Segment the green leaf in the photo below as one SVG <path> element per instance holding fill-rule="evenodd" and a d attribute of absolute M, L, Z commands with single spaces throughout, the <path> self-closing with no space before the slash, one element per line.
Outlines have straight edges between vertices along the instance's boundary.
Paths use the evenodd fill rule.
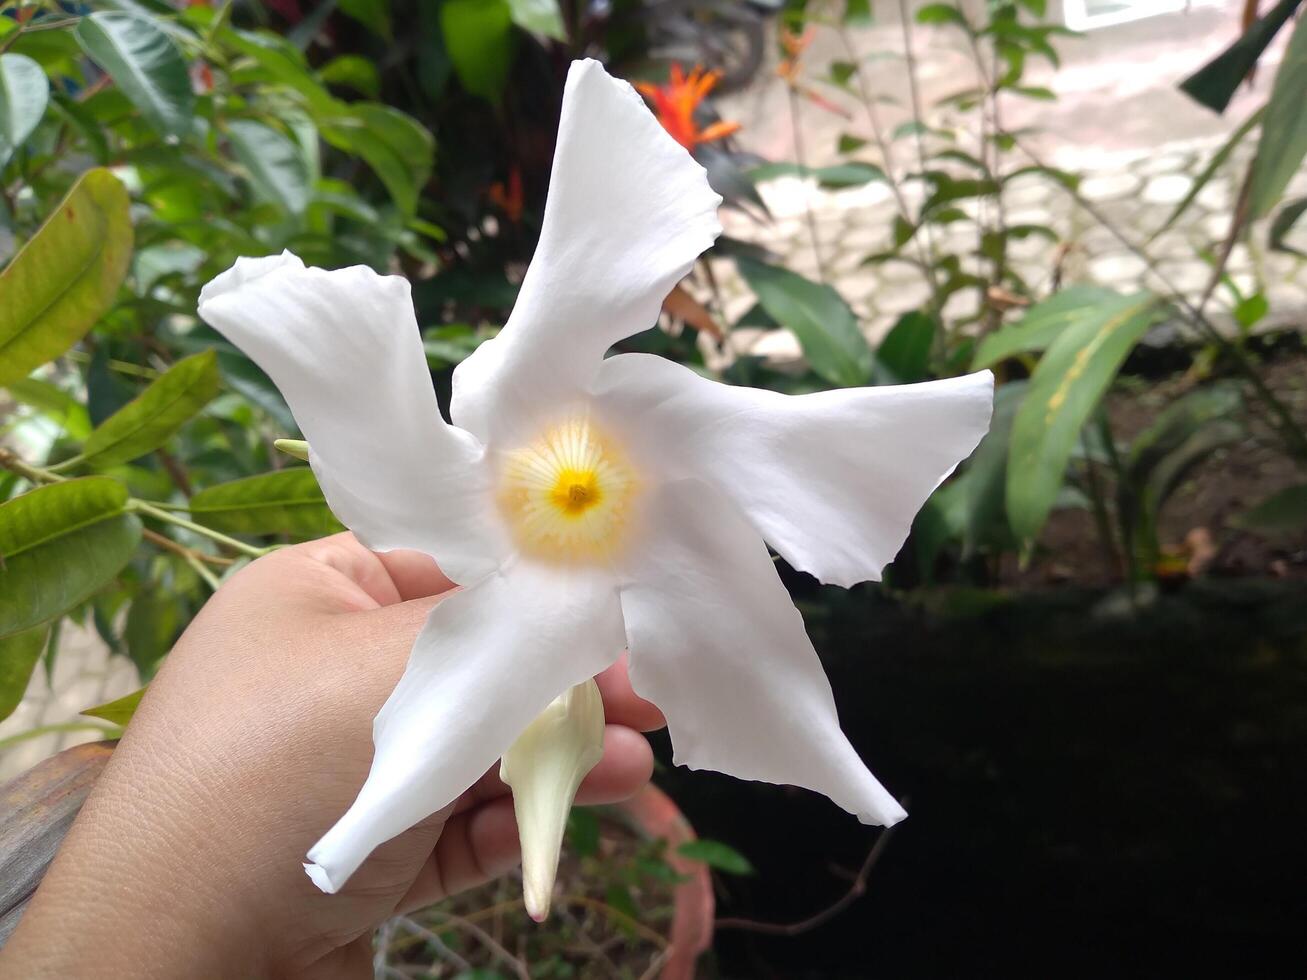
<path fill-rule="evenodd" d="M 736 260 L 738 269 L 768 314 L 795 334 L 813 371 L 831 383 L 842 386 L 855 386 L 867 383 L 873 360 L 872 353 L 853 312 L 832 286 L 815 283 L 788 270 L 739 256 Z"/>
<path fill-rule="evenodd" d="M 970 31 L 970 26 L 961 12 L 954 5 L 943 3 L 932 3 L 919 8 L 916 14 L 917 22 L 923 24 L 954 24 Z"/>
<path fill-rule="evenodd" d="M 843 24 L 851 26 L 869 26 L 873 21 L 870 0 L 846 0 L 843 18 Z"/>
<path fill-rule="evenodd" d="M 194 119 L 194 98 L 186 65 L 175 43 L 153 17 L 138 9 L 132 13 L 107 11 L 92 13 L 81 20 L 74 31 L 74 36 L 86 54 L 108 73 L 119 88 L 157 131 L 180 137 L 190 132 Z"/>
<path fill-rule="evenodd" d="M 513 22 L 522 28 L 533 33 L 559 41 L 567 41 L 567 34 L 559 6 L 558 0 L 508 0 Z"/>
<path fill-rule="evenodd" d="M 0 720 L 9 717 L 18 706 L 22 699 L 45 644 L 49 627 L 43 625 L 0 639 Z"/>
<path fill-rule="evenodd" d="M 1263 293 L 1256 293 L 1239 301 L 1234 308 L 1233 314 L 1236 321 L 1245 331 L 1251 328 L 1269 312 L 1269 301 Z"/>
<path fill-rule="evenodd" d="M 936 324 L 933 318 L 919 311 L 912 311 L 902 315 L 875 351 L 875 379 L 877 384 L 898 384 L 916 382 L 925 379 L 928 373 L 930 357 L 936 331 Z"/>
<path fill-rule="evenodd" d="M 1239 527 L 1263 533 L 1276 534 L 1295 531 L 1307 525 L 1307 485 L 1295 485 L 1276 492 L 1233 521 Z"/>
<path fill-rule="evenodd" d="M 135 713 L 147 688 L 143 687 L 118 699 L 81 711 L 79 714 L 100 718 L 120 726 L 126 726 Z"/>
<path fill-rule="evenodd" d="M 1013 422 L 1028 390 L 1028 381 L 1020 380 L 1000 385 L 996 391 L 990 428 L 972 455 L 962 476 L 952 484 L 958 487 L 964 558 L 981 549 L 1003 550 L 1010 547 L 1012 535 L 1008 524 L 1006 500 L 1007 484 L 1006 478 Z"/>
<path fill-rule="evenodd" d="M 128 611 L 122 637 L 129 657 L 136 666 L 141 678 L 147 681 L 153 677 L 163 659 L 170 650 L 183 625 L 182 611 L 178 599 L 153 589 L 135 596 Z"/>
<path fill-rule="evenodd" d="M 823 188 L 838 189 L 862 185 L 874 181 L 884 181 L 888 179 L 884 170 L 875 164 L 859 161 L 850 162 L 817 168 L 802 167 L 794 163 L 784 162 L 765 163 L 750 169 L 747 174 L 752 181 L 761 182 L 784 176 L 813 176 Z"/>
<path fill-rule="evenodd" d="M 863 147 L 867 144 L 868 140 L 846 133 L 839 135 L 837 146 L 837 152 L 844 154 L 855 152 Z"/>
<path fill-rule="evenodd" d="M 1244 138 L 1263 118 L 1265 111 L 1264 105 L 1248 117 L 1221 146 L 1194 180 L 1185 196 L 1180 200 L 1164 222 L 1149 238 L 1150 242 L 1171 227 L 1174 223 L 1189 207 L 1201 191 L 1211 180 L 1225 163 Z"/>
<path fill-rule="evenodd" d="M 357 55 L 342 55 L 326 63 L 318 72 L 318 76 L 323 83 L 346 86 L 370 98 L 376 99 L 380 91 L 380 77 L 376 65 L 367 59 Z"/>
<path fill-rule="evenodd" d="M 1083 427 L 1133 347 L 1152 323 L 1159 309 L 1159 300 L 1149 292 L 1141 292 L 1128 296 L 1112 295 L 1108 300 L 1082 308 L 1051 342 L 1031 377 L 1028 392 L 1014 420 L 1007 473 L 1007 505 L 1012 530 L 1021 538 L 1032 541 L 1042 527 L 1058 495 L 1069 459 Z"/>
<path fill-rule="evenodd" d="M 1300 255 L 1304 254 L 1300 250 L 1288 244 L 1285 239 L 1303 213 L 1307 210 L 1307 197 L 1301 197 L 1289 202 L 1280 210 L 1272 221 L 1268 233 L 1268 244 L 1271 249 L 1291 254 Z"/>
<path fill-rule="evenodd" d="M 138 519 L 126 511 L 128 496 L 125 486 L 106 477 L 90 477 L 39 487 L 0 505 L 0 637 L 9 636 L 49 621 L 85 599 L 110 582 L 131 557 L 142 535 Z"/>
<path fill-rule="evenodd" d="M 372 103 L 355 103 L 350 106 L 348 114 L 332 118 L 323 128 L 323 136 L 330 142 L 363 158 L 379 177 L 397 206 L 407 214 L 414 214 L 420 192 L 430 175 L 434 162 L 435 143 L 430 133 L 409 115 L 384 105 Z"/>
<path fill-rule="evenodd" d="M 49 84 L 44 72 L 38 63 L 22 54 L 7 53 L 0 56 L 0 170 L 4 167 L 16 149 L 22 145 L 43 117 L 49 101 Z"/>
<path fill-rule="evenodd" d="M 1244 34 L 1224 51 L 1182 82 L 1179 89 L 1201 104 L 1219 113 L 1225 110 L 1240 85 L 1255 66 L 1260 56 L 1283 26 L 1292 17 L 1302 0 L 1281 0 L 1272 10 L 1252 24 Z"/>
<path fill-rule="evenodd" d="M 48 382 L 29 377 L 11 382 L 7 387 L 10 396 L 17 402 L 38 410 L 74 439 L 83 440 L 90 434 L 92 427 L 87 409 L 77 399 Z"/>
<path fill-rule="evenodd" d="M 567 832 L 569 845 L 575 854 L 580 857 L 594 856 L 598 851 L 600 836 L 600 828 L 598 819 L 593 810 L 581 807 L 574 807 L 570 810 L 567 825 Z"/>
<path fill-rule="evenodd" d="M 341 12 L 362 24 L 373 33 L 386 40 L 392 39 L 390 5 L 389 0 L 338 0 L 337 7 Z"/>
<path fill-rule="evenodd" d="M 1255 220 L 1268 214 L 1281 198 L 1289 182 L 1307 154 L 1307 113 L 1303 113 L 1303 95 L 1307 88 L 1307 30 L 1300 22 L 1294 30 L 1278 70 L 1261 129 L 1257 150 L 1251 169 L 1248 197 L 1249 220 Z"/>
<path fill-rule="evenodd" d="M 693 860 L 702 862 L 715 869 L 733 874 L 744 875 L 754 874 L 754 868 L 745 857 L 729 845 L 714 840 L 701 839 L 684 842 L 676 850 L 680 856 Z"/>
<path fill-rule="evenodd" d="M 257 198 L 276 204 L 295 216 L 302 214 L 309 203 L 310 183 L 309 167 L 299 146 L 287 136 L 268 125 L 250 119 L 236 119 L 227 124 L 227 132 L 233 151 L 248 173 Z"/>
<path fill-rule="evenodd" d="M 151 383 L 141 394 L 112 415 L 91 433 L 84 446 L 81 460 L 101 468 L 128 462 L 158 448 L 217 395 L 220 385 L 216 353 L 209 351 L 180 360 Z"/>
<path fill-rule="evenodd" d="M 295 467 L 227 482 L 202 490 L 191 498 L 189 506 L 192 517 L 198 522 L 221 532 L 256 535 L 286 533 L 304 537 L 316 537 L 342 530 L 342 526 L 330 511 L 312 471 L 306 467 Z"/>
<path fill-rule="evenodd" d="M 500 101 L 511 66 L 514 45 L 512 9 L 508 0 L 445 0 L 440 9 L 440 21 L 446 49 L 456 75 L 465 90 L 496 104 Z"/>
<path fill-rule="evenodd" d="M 0 386 L 5 386 L 67 350 L 89 330 L 111 304 L 126 273 L 131 257 L 132 234 L 127 193 L 120 181 L 105 169 L 91 169 L 76 183 L 62 203 L 0 275 Z"/>
<path fill-rule="evenodd" d="M 990 367 L 1017 354 L 1041 351 L 1049 347 L 1064 331 L 1079 321 L 1092 309 L 1109 302 L 1118 295 L 1108 288 L 1088 285 L 1076 285 L 1063 290 L 1052 297 L 1030 308 L 1020 320 L 1004 326 L 984 339 L 977 348 L 971 366 L 972 371 Z"/>

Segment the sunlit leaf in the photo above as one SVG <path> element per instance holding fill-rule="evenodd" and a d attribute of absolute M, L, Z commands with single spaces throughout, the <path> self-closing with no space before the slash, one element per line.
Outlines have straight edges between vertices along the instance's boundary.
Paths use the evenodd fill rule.
<path fill-rule="evenodd" d="M 92 426 L 87 408 L 71 395 L 50 383 L 29 376 L 12 382 L 7 387 L 10 396 L 17 402 L 35 409 L 48 418 L 74 439 L 84 439 L 90 434 Z"/>
<path fill-rule="evenodd" d="M 194 98 L 185 62 L 176 44 L 152 16 L 141 10 L 131 12 L 99 11 L 82 18 L 73 33 L 86 54 L 108 73 L 115 83 L 157 130 L 181 137 L 190 131 L 194 121 Z"/>
<path fill-rule="evenodd" d="M 220 385 L 216 354 L 211 351 L 190 356 L 178 362 L 156 379 L 138 396 L 107 419 L 91 433 L 83 449 L 83 460 L 98 467 L 107 467 L 135 459 L 161 446 L 183 425 L 217 395 Z"/>
<path fill-rule="evenodd" d="M 295 467 L 236 480 L 204 489 L 191 498 L 189 506 L 192 517 L 198 522 L 221 532 L 254 535 L 287 533 L 303 537 L 316 537 L 342 530 L 342 526 L 331 513 L 311 469 L 305 467 Z"/>
<path fill-rule="evenodd" d="M 310 178 L 309 167 L 299 146 L 287 136 L 270 126 L 254 120 L 238 119 L 228 123 L 227 133 L 236 155 L 248 173 L 257 197 L 262 200 L 277 204 L 293 215 L 302 214 L 310 200 Z"/>
<path fill-rule="evenodd" d="M 509 0 L 513 22 L 527 31 L 560 41 L 567 41 L 567 35 L 558 0 Z"/>
<path fill-rule="evenodd" d="M 28 138 L 43 116 L 49 100 L 49 85 L 44 71 L 35 61 L 24 55 L 10 52 L 0 56 L 0 170 L 4 167 L 14 152 Z"/>
<path fill-rule="evenodd" d="M 132 234 L 126 189 L 108 170 L 94 169 L 83 175 L 52 215 L 0 275 L 0 387 L 22 377 L 40 365 L 60 355 L 87 332 L 112 303 L 131 259 Z"/>
<path fill-rule="evenodd" d="M 832 383 L 843 386 L 855 386 L 867 383 L 873 360 L 872 353 L 853 312 L 837 291 L 830 286 L 816 283 L 788 270 L 739 256 L 736 261 L 740 272 L 768 314 L 795 334 L 813 371 Z"/>
<path fill-rule="evenodd" d="M 138 519 L 126 511 L 128 496 L 124 485 L 104 477 L 90 477 L 39 487 L 0 505 L 0 637 L 6 637 L 44 623 L 79 603 L 110 582 L 131 557 L 142 535 Z"/>

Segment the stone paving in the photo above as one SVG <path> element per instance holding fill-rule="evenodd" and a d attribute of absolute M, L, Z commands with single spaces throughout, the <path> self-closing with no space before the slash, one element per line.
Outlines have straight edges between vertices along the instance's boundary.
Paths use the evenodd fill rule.
<path fill-rule="evenodd" d="M 1090 34 L 1057 74 L 1029 80 L 1058 90 L 1059 102 L 1016 111 L 1009 125 L 1040 127 L 1039 150 L 1053 165 L 1081 174 L 1080 192 L 1136 242 L 1143 243 L 1160 227 L 1215 151 L 1266 92 L 1241 94 L 1223 120 L 1196 109 L 1174 91 L 1174 81 L 1228 41 L 1238 3 Z M 819 267 L 857 312 L 873 342 L 901 315 L 927 299 L 927 287 L 913 268 L 897 263 L 864 267 L 862 258 L 887 247 L 895 208 L 891 193 L 882 182 L 842 191 L 822 191 L 810 180 L 788 177 L 770 181 L 760 190 L 774 219 L 763 224 L 729 210 L 722 218 L 728 234 L 765 245 L 798 272 L 819 278 Z M 1008 224 L 1049 224 L 1068 245 L 1064 282 L 1091 281 L 1125 290 L 1161 287 L 1155 275 L 1055 183 L 1032 176 L 1009 184 L 1004 199 Z M 113 656 L 93 632 L 67 627 L 50 683 L 39 667 L 19 709 L 0 725 L 0 740 L 40 726 L 76 721 L 79 710 L 129 692 L 139 684 L 130 662 Z M 1193 297 L 1203 289 L 1209 269 L 1199 255 L 1221 240 L 1251 146 L 1248 142 L 1201 192 L 1183 219 L 1147 247 L 1159 269 L 1178 290 Z M 1307 270 L 1299 258 L 1266 252 L 1264 224 L 1232 254 L 1229 269 L 1238 287 L 1249 292 L 1260 282 L 1279 321 L 1300 321 L 1307 310 Z M 723 116 L 743 122 L 739 145 L 774 160 L 795 159 L 783 85 L 767 68 L 753 87 L 718 103 Z M 920 70 L 927 105 L 948 88 L 957 88 L 966 64 L 945 34 L 921 30 L 918 35 Z M 848 120 L 805 105 L 800 130 L 813 167 L 834 163 L 837 133 L 860 128 Z M 97 737 L 93 732 L 50 734 L 0 750 L 0 779 L 8 778 L 62 747 Z M 798 345 L 787 332 L 741 329 L 731 334 L 734 353 L 750 352 L 783 363 L 798 359 Z M 1033 285 L 1047 287 L 1054 265 L 1054 246 L 1037 238 L 1012 243 L 1015 267 Z M 755 301 L 728 261 L 715 263 L 728 321 L 735 321 Z M 854 40 L 862 51 L 893 50 L 899 42 L 898 26 L 890 22 L 860 33 Z M 877 61 L 875 89 L 905 98 L 901 65 Z M 820 38 L 807 55 L 809 66 L 821 66 L 842 54 Z M 933 241 L 940 252 L 970 248 L 971 242 L 950 230 Z M 965 317 L 977 300 L 972 290 L 946 307 L 947 317 Z M 1307 194 L 1307 178 L 1300 174 L 1289 193 Z M 910 148 L 900 142 L 900 173 Z M 887 127 L 903 121 L 887 111 Z M 1221 290 L 1214 304 L 1229 304 Z M 966 119 L 950 119 L 964 131 Z M 808 215 L 816 229 L 815 248 Z"/>

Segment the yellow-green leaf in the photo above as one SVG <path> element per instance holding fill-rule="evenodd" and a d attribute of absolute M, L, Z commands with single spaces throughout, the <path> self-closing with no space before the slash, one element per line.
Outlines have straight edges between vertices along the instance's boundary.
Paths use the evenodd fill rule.
<path fill-rule="evenodd" d="M 124 485 L 105 477 L 89 477 L 40 487 L 0 505 L 0 637 L 7 637 L 46 622 L 79 603 L 110 582 L 131 557 L 142 535 L 139 520 L 127 511 L 128 494 Z"/>
<path fill-rule="evenodd" d="M 94 168 L 82 177 L 51 216 L 0 275 L 0 386 L 5 386 L 61 354 L 82 338 L 111 305 L 128 267 L 133 243 L 126 188 L 107 170 Z"/>
<path fill-rule="evenodd" d="M 89 435 L 81 459 L 98 467 L 107 467 L 135 459 L 159 447 L 218 393 L 220 381 L 215 352 L 207 351 L 181 360 L 154 381 L 137 397 L 108 418 Z"/>
<path fill-rule="evenodd" d="M 1113 294 L 1108 300 L 1086 307 L 1054 337 L 1032 375 L 1026 396 L 1013 421 L 1007 472 L 1007 504 L 1011 528 L 1018 537 L 1031 540 L 1039 533 L 1056 499 L 1070 457 L 1083 426 L 1116 375 L 1126 357 L 1154 319 L 1161 305 L 1157 297 L 1145 291 L 1128 296 Z"/>
<path fill-rule="evenodd" d="M 84 710 L 80 714 L 99 718 L 121 726 L 126 726 L 134 714 L 147 688 L 143 687 L 118 699 Z"/>

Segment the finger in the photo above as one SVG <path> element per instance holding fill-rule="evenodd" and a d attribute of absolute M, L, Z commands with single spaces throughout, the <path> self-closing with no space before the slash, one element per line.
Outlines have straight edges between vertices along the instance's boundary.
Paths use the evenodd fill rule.
<path fill-rule="evenodd" d="M 520 862 L 520 847 L 511 799 L 500 797 L 450 817 L 432 853 L 423 865 L 396 910 L 402 914 L 422 907 L 505 874 Z"/>
<path fill-rule="evenodd" d="M 652 731 L 665 727 L 666 721 L 661 711 L 650 702 L 638 697 L 631 685 L 628 674 L 629 654 L 624 653 L 618 661 L 595 678 L 604 701 L 606 721 L 643 731 Z"/>
<path fill-rule="evenodd" d="M 578 791 L 576 803 L 594 805 L 617 802 L 628 798 L 648 782 L 652 772 L 653 756 L 648 741 L 639 733 L 624 726 L 610 724 L 605 727 L 603 756 L 584 779 Z M 499 777 L 499 766 L 495 765 L 455 803 L 455 813 L 462 813 L 484 804 L 509 795 L 509 788 Z"/>
<path fill-rule="evenodd" d="M 482 798 L 474 801 L 469 792 L 446 822 L 435 848 L 399 905 L 400 913 L 424 906 L 507 873 L 520 862 L 520 843 L 512 802 L 506 786 L 498 780 L 496 768 L 477 785 Z M 630 797 L 648 782 L 654 760 L 647 741 L 638 732 L 619 726 L 607 726 L 604 757 L 583 782 L 575 802 L 590 805 L 617 803 Z"/>
<path fill-rule="evenodd" d="M 374 554 L 388 574 L 401 601 L 439 595 L 455 587 L 455 583 L 443 573 L 433 558 L 423 552 L 402 550 Z"/>

